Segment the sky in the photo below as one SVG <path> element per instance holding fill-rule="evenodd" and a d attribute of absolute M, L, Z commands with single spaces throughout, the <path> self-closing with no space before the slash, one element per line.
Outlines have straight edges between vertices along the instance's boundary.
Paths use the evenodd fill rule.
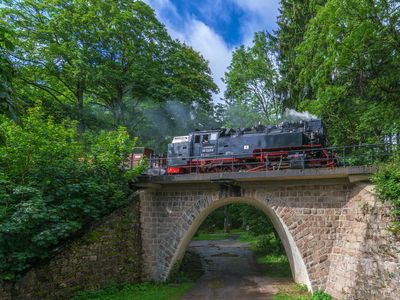
<path fill-rule="evenodd" d="M 172 37 L 188 44 L 203 55 L 209 62 L 213 78 L 220 90 L 219 94 L 213 96 L 214 102 L 219 102 L 223 95 L 225 86 L 221 79 L 230 63 L 233 49 L 241 45 L 251 45 L 254 32 L 265 30 L 271 31 L 276 29 L 276 19 L 278 14 L 279 0 L 145 0 L 155 11 L 158 18 L 166 27 L 169 33 Z"/>

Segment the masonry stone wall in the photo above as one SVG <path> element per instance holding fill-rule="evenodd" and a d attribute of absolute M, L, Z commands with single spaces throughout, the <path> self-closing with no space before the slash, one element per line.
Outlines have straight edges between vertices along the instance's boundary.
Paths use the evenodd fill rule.
<path fill-rule="evenodd" d="M 205 218 L 212 210 L 230 203 L 246 203 L 260 208 L 269 216 L 276 226 L 282 226 L 283 230 L 279 230 L 282 239 L 287 241 L 285 248 L 291 261 L 292 273 L 299 272 L 296 268 L 304 266 L 307 278 L 294 276 L 296 280 L 305 283 L 313 290 L 324 290 L 330 293 L 337 299 L 394 299 L 395 295 L 399 295 L 399 279 L 400 273 L 399 244 L 391 233 L 386 230 L 390 221 L 388 207 L 377 201 L 372 192 L 372 186 L 364 183 L 351 184 L 347 182 L 320 182 L 312 184 L 308 183 L 286 184 L 276 182 L 262 183 L 243 183 L 238 187 L 229 189 L 220 184 L 174 185 L 165 186 L 160 190 L 149 190 L 142 194 L 141 219 L 143 226 L 142 238 L 144 253 L 143 260 L 144 278 L 161 280 L 166 278 L 173 264 L 181 258 L 194 233 Z M 300 254 L 297 258 L 295 252 Z"/>
<path fill-rule="evenodd" d="M 341 299 L 373 299 L 386 300 L 399 298 L 400 292 L 400 238 L 395 236 L 389 230 L 391 220 L 390 209 L 389 205 L 381 203 L 374 196 L 372 185 L 364 184 L 358 184 L 352 191 L 346 204 L 343 208 L 340 216 L 336 239 L 331 253 L 331 268 L 327 284 L 326 291 L 336 298 Z"/>
<path fill-rule="evenodd" d="M 67 299 L 77 291 L 98 289 L 112 282 L 119 284 L 139 282 L 141 275 L 141 255 L 139 219 L 139 201 L 136 199 L 126 206 L 119 209 L 92 226 L 83 236 L 71 242 L 58 254 L 42 265 L 36 267 L 30 271 L 14 285 L 8 284 L 0 286 L 0 300 L 51 299 Z"/>

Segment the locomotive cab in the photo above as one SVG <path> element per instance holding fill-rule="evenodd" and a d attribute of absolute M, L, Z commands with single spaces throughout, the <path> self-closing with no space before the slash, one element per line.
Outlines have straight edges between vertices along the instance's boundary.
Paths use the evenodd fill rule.
<path fill-rule="evenodd" d="M 209 131 L 207 132 L 197 132 L 193 133 L 192 138 L 192 156 L 197 157 L 206 157 L 215 156 L 217 153 L 217 143 L 219 135 L 218 136 L 218 131 Z"/>
<path fill-rule="evenodd" d="M 315 144 L 319 144 L 324 145 L 326 141 L 325 138 L 325 133 L 324 126 L 323 122 L 319 119 L 311 119 L 306 123 L 305 130 L 307 136 L 309 140 L 309 144 L 313 145 Z"/>

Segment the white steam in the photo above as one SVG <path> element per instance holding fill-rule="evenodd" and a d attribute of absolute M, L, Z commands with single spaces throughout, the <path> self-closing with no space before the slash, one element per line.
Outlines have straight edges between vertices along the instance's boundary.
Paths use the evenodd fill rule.
<path fill-rule="evenodd" d="M 309 121 L 312 119 L 318 119 L 318 117 L 306 111 L 307 112 L 297 112 L 296 110 L 292 109 L 286 109 L 283 115 L 283 119 L 287 121 L 297 122 L 300 121 Z"/>

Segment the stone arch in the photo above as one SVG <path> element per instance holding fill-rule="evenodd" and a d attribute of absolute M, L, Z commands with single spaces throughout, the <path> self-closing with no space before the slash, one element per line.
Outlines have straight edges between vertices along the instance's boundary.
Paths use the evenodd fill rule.
<path fill-rule="evenodd" d="M 171 234 L 166 236 L 171 236 L 173 231 L 179 235 L 179 241 L 169 241 L 174 248 L 174 253 L 166 252 L 164 257 L 160 257 L 165 266 L 164 273 L 161 277 L 166 278 L 174 264 L 182 258 L 188 247 L 188 246 L 197 230 L 210 213 L 219 208 L 228 204 L 239 203 L 253 206 L 261 210 L 271 220 L 283 243 L 291 268 L 293 278 L 296 282 L 304 284 L 312 291 L 312 286 L 309 277 L 306 265 L 289 229 L 280 216 L 264 201 L 259 200 L 253 197 L 225 197 L 212 201 L 206 201 L 210 199 L 201 198 L 197 200 L 188 214 L 184 214 L 177 220 L 177 224 L 187 224 L 182 228 L 178 229 L 175 225 L 171 230 Z"/>

